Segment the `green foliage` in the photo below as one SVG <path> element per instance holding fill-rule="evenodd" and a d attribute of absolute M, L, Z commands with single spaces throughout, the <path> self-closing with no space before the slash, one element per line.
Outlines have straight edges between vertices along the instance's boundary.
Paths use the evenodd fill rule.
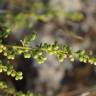
<path fill-rule="evenodd" d="M 5 56 L 10 60 L 11 59 L 13 60 L 14 59 L 16 55 L 21 54 L 23 54 L 25 58 L 30 58 L 32 57 L 38 61 L 38 63 L 44 63 L 47 59 L 47 57 L 43 54 L 47 53 L 51 55 L 55 55 L 59 60 L 61 62 L 65 61 L 63 60 L 67 58 L 68 58 L 72 61 L 74 61 L 76 58 L 82 62 L 87 62 L 85 63 L 89 62 L 88 63 L 96 64 L 96 58 L 94 57 L 92 57 L 92 55 L 91 51 L 86 52 L 83 50 L 79 50 L 76 52 L 73 51 L 73 49 L 66 45 L 61 45 L 56 42 L 55 42 L 52 44 L 48 44 L 46 43 L 42 44 L 42 43 L 34 48 L 31 48 L 30 44 L 31 44 L 34 39 L 35 41 L 36 35 L 34 31 L 31 36 L 28 36 L 24 38 L 25 39 L 21 41 L 23 46 L 15 45 L 8 45 L 0 44 L 0 53 L 1 53 Z"/>
<path fill-rule="evenodd" d="M 2 61 L 0 61 L 0 73 L 6 72 L 9 77 L 9 75 L 16 78 L 14 79 L 17 80 L 21 80 L 22 78 L 22 72 L 16 72 L 13 67 L 12 65 L 7 63 L 7 65 L 2 64 Z"/>
<path fill-rule="evenodd" d="M 0 38 L 3 38 L 1 37 L 6 38 L 7 38 L 11 31 L 10 29 L 4 26 L 2 26 L 2 30 L 0 30 Z M 5 31 L 6 29 L 6 33 Z"/>
<path fill-rule="evenodd" d="M 23 13 L 23 11 L 17 12 L 14 16 L 14 12 L 10 10 L 6 11 L 5 14 L 4 13 L 1 17 L 0 15 L 1 19 L 2 17 L 1 21 L 3 18 L 4 24 L 4 25 L 11 26 L 9 27 L 13 29 L 11 30 L 16 30 L 24 28 L 33 28 L 33 27 L 38 20 L 40 20 L 44 22 L 47 22 L 51 20 L 52 19 L 60 17 L 64 17 L 63 19 L 65 18 L 69 20 L 76 21 L 78 22 L 83 20 L 84 18 L 84 14 L 81 12 L 75 11 L 77 12 L 67 12 L 63 10 L 60 8 L 56 8 L 56 10 L 54 10 L 47 5 L 45 5 L 41 2 L 34 2 L 33 4 L 33 2 L 29 4 L 29 9 L 31 9 L 27 11 L 29 12 L 24 11 Z M 38 11 L 38 10 L 42 10 L 43 12 Z"/>
<path fill-rule="evenodd" d="M 10 74 L 10 76 L 15 78 L 15 80 L 21 80 L 23 78 L 22 74 L 23 76 L 22 72 L 18 72 L 14 70 L 12 63 L 11 65 L 10 60 L 14 60 L 15 58 L 15 56 L 20 55 L 24 55 L 24 58 L 32 58 L 37 59 L 35 60 L 39 63 L 38 64 L 44 63 L 47 59 L 47 58 L 45 54 L 47 53 L 51 55 L 55 55 L 58 58 L 59 62 L 65 62 L 63 61 L 67 58 L 69 58 L 71 62 L 74 62 L 75 59 L 77 59 L 81 62 L 89 63 L 92 64 L 96 65 L 96 58 L 94 57 L 92 57 L 92 52 L 90 51 L 79 50 L 76 52 L 73 51 L 73 49 L 66 45 L 61 45 L 57 43 L 59 42 L 55 42 L 52 44 L 47 44 L 47 43 L 36 45 L 34 48 L 29 45 L 33 42 L 32 41 L 36 39 L 36 33 L 34 32 L 33 31 L 32 35 L 25 37 L 24 40 L 21 40 L 22 44 L 21 46 L 19 45 L 11 45 L 3 44 L 1 41 L 0 48 L 0 54 L 1 54 L 6 57 L 7 61 L 5 65 L 1 59 L 0 62 L 0 73 L 5 73 L 9 76 Z M 36 96 L 28 93 L 27 95 L 26 93 L 26 95 L 21 92 L 14 92 L 10 94 L 16 94 L 16 96 Z M 5 89 L 7 88 L 7 84 L 6 86 L 5 84 L 1 82 L 0 85 L 1 87 L 0 88 Z M 6 35 L 5 34 L 8 34 L 9 31 L 8 30 L 4 32 L 4 33 L 6 33 L 1 35 L 4 38 L 6 38 Z M 9 92 L 11 91 L 7 91 L 5 92 Z M 8 88 L 7 90 L 9 90 Z"/>
<path fill-rule="evenodd" d="M 34 94 L 28 91 L 27 93 L 24 93 L 20 91 L 18 92 L 12 87 L 8 86 L 5 82 L 1 81 L 0 82 L 0 90 L 2 90 L 2 92 L 3 96 L 42 96 L 39 94 L 34 93 Z"/>
<path fill-rule="evenodd" d="M 11 76 L 12 77 L 16 79 L 14 80 L 19 80 L 23 79 L 23 73 L 21 72 L 16 71 L 11 62 L 11 61 L 15 59 L 16 55 L 20 55 L 23 54 L 25 58 L 31 58 L 32 56 L 31 52 L 32 53 L 36 51 L 35 49 L 31 50 L 30 46 L 29 46 L 32 41 L 36 38 L 36 34 L 33 32 L 31 36 L 25 37 L 24 40 L 21 41 L 21 42 L 23 46 L 15 45 L 8 45 L 4 43 L 3 44 L 2 38 L 4 38 L 4 39 L 8 37 L 8 36 L 11 31 L 5 27 L 4 29 L 0 34 L 1 38 L 0 36 L 1 43 L 0 41 L 0 55 L 4 56 L 4 60 L 0 59 L 0 73 L 3 73 L 7 75 L 7 76 Z M 40 96 L 40 95 L 36 93 L 35 95 L 35 93 L 27 92 L 26 94 L 22 92 L 18 92 L 13 88 L 9 88 L 9 86 L 3 82 L 1 80 L 0 85 L 0 90 L 3 90 L 3 94 L 4 92 L 3 96 L 15 95 L 16 96 Z M 7 62 L 2 62 L 5 61 Z"/>
<path fill-rule="evenodd" d="M 25 37 L 23 41 L 21 40 L 22 45 L 25 46 L 30 46 L 32 41 L 36 39 L 36 33 L 34 32 L 30 35 L 32 36 L 29 36 Z"/>
<path fill-rule="evenodd" d="M 8 26 L 8 28 L 4 26 L 2 26 L 2 30 L 0 30 L 0 55 L 3 55 L 5 59 L 8 62 L 3 62 L 3 60 L 0 60 L 0 73 L 4 73 L 12 77 L 16 79 L 14 80 L 20 80 L 24 77 L 23 76 L 22 72 L 17 72 L 10 61 L 14 60 L 17 55 L 23 55 L 25 59 L 26 58 L 33 58 L 38 62 L 36 63 L 40 64 L 44 63 L 47 59 L 46 55 L 45 54 L 55 55 L 57 58 L 59 62 L 64 62 L 64 61 L 67 57 L 72 62 L 74 62 L 75 59 L 77 59 L 81 62 L 89 63 L 92 64 L 96 65 L 96 57 L 93 57 L 92 53 L 91 51 L 79 50 L 76 52 L 70 47 L 67 45 L 62 45 L 57 43 L 59 42 L 55 42 L 52 44 L 48 44 L 46 43 L 37 45 L 34 47 L 30 46 L 33 40 L 35 40 L 37 35 L 36 32 L 33 32 L 32 35 L 28 36 L 25 37 L 24 40 L 19 41 L 23 44 L 21 46 L 19 45 L 14 45 L 10 44 L 8 45 L 4 43 L 3 44 L 3 39 L 7 38 L 9 34 L 10 34 L 12 29 L 14 30 L 19 27 L 19 28 L 26 27 L 30 27 L 32 28 L 34 24 L 34 22 L 40 20 L 44 22 L 47 22 L 51 19 L 49 18 L 53 18 L 61 16 L 69 20 L 75 21 L 78 22 L 84 19 L 84 17 L 82 13 L 80 12 L 65 12 L 60 9 L 54 10 L 53 10 L 49 8 L 45 8 L 47 7 L 43 5 L 45 4 L 39 3 L 34 3 L 33 2 L 32 7 L 30 12 L 18 12 L 14 17 L 14 14 L 9 11 L 5 14 L 7 15 L 4 14 L 3 18 L 5 19 L 4 25 Z M 5 95 L 2 96 L 6 96 L 40 96 L 40 95 L 28 92 L 29 93 L 17 92 L 14 88 L 10 88 L 5 82 L 0 81 L 0 90 L 4 90 L 3 91 Z M 39 8 L 48 10 L 48 11 L 43 13 L 39 13 L 38 10 Z M 30 17 L 33 20 L 29 25 L 28 21 L 30 21 Z M 15 27 L 12 26 L 14 25 Z M 4 0 L 0 0 L 2 1 Z M 0 17 L 1 19 L 1 15 Z"/>

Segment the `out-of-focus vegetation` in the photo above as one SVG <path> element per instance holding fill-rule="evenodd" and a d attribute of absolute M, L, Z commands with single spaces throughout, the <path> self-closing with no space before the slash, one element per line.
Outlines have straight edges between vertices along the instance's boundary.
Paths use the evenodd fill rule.
<path fill-rule="evenodd" d="M 95 69 L 96 61 L 96 22 L 95 18 L 96 10 L 95 5 L 96 7 L 96 1 L 94 0 L 38 0 L 0 0 L 0 61 L 1 59 L 0 66 L 0 73 L 1 71 L 0 80 L 1 80 L 0 87 L 0 92 L 2 96 L 8 96 L 5 94 L 11 95 L 15 94 L 17 96 L 37 96 L 41 94 L 45 96 L 81 96 L 85 94 L 88 96 L 94 96 L 95 92 L 92 92 L 95 90 L 90 90 L 86 94 L 86 88 L 94 89 L 93 88 L 96 84 L 96 67 Z M 7 85 L 1 81 L 5 81 L 10 86 L 12 86 L 12 88 L 7 87 Z M 36 36 L 33 32 L 37 32 L 38 36 L 37 35 L 37 40 L 34 40 Z M 52 54 L 56 55 L 57 57 L 56 59 Z M 67 44 L 69 46 L 60 46 Z M 51 56 L 46 53 L 47 51 Z M 35 58 L 38 62 L 34 61 Z M 54 41 L 58 41 L 55 44 Z M 84 49 L 86 51 L 80 51 Z M 14 81 L 18 79 L 20 81 Z M 40 63 L 39 65 L 36 63 Z M 8 76 L 6 76 L 6 72 Z M 59 63 L 58 61 L 59 58 Z M 23 73 L 23 78 L 22 76 Z"/>

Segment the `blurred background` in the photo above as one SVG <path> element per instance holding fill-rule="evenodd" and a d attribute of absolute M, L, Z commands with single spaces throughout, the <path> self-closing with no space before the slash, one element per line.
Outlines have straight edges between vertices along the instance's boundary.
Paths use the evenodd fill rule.
<path fill-rule="evenodd" d="M 38 38 L 37 36 L 37 40 L 33 41 L 31 46 L 33 46 L 37 45 L 41 43 L 53 43 L 54 41 L 58 41 L 58 43 L 62 44 L 66 44 L 72 47 L 74 51 L 76 51 L 80 49 L 88 50 L 92 50 L 93 51 L 93 55 L 96 56 L 96 0 L 0 0 L 0 26 L 3 25 L 9 27 L 12 31 L 8 38 L 8 39 L 4 41 L 8 44 L 20 44 L 20 40 L 22 40 L 25 36 L 30 35 L 33 31 L 37 32 Z M 48 55 L 48 60 L 43 64 L 39 65 L 33 58 L 29 59 L 24 59 L 23 56 L 17 56 L 13 63 L 16 69 L 17 70 L 22 71 L 24 75 L 24 79 L 19 81 L 15 81 L 12 79 L 7 78 L 9 77 L 1 77 L 5 80 L 12 86 L 18 90 L 18 91 L 22 91 L 24 92 L 28 91 L 40 93 L 44 95 L 45 96 L 96 96 L 95 89 L 96 91 L 96 69 L 95 65 L 88 64 L 80 62 L 76 60 L 73 64 L 68 60 L 66 60 L 61 64 L 59 63 L 57 59 L 53 56 Z"/>

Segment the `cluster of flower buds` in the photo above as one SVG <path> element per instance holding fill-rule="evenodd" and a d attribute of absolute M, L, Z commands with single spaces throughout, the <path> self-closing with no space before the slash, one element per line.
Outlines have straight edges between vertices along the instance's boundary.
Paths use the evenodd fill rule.
<path fill-rule="evenodd" d="M 29 91 L 25 92 L 27 93 L 20 92 L 22 91 L 17 91 L 12 87 L 8 86 L 5 82 L 1 81 L 0 82 L 0 91 L 1 89 L 4 94 L 2 95 L 7 96 L 14 96 L 12 95 L 17 96 L 42 96 L 39 94 L 33 93 Z"/>
<path fill-rule="evenodd" d="M 76 58 L 80 60 L 80 62 L 85 62 L 85 63 L 89 62 L 91 64 L 95 64 L 96 66 L 96 58 L 92 56 L 92 53 L 91 55 L 87 52 L 83 50 L 79 50 L 76 52 L 73 51 L 73 49 L 66 45 L 61 45 L 56 42 L 52 43 L 54 44 L 46 44 L 48 43 L 41 44 L 37 46 L 34 48 L 32 48 L 26 45 L 26 44 L 23 46 L 10 46 L 2 45 L 1 43 L 0 48 L 0 53 L 4 53 L 2 54 L 8 58 L 8 59 L 12 59 L 12 60 L 14 59 L 16 55 L 23 54 L 24 56 L 24 58 L 32 58 L 36 59 L 39 64 L 44 63 L 47 59 L 48 58 L 44 55 L 47 53 L 51 55 L 55 55 L 59 60 L 59 62 L 63 62 L 66 58 L 69 58 L 73 63 Z"/>
<path fill-rule="evenodd" d="M 6 86 L 5 82 L 0 81 L 0 89 L 6 89 L 7 88 L 7 84 Z"/>
<path fill-rule="evenodd" d="M 0 60 L 0 73 L 5 72 L 6 72 L 8 76 L 11 75 L 9 76 L 15 77 L 16 80 L 21 80 L 23 78 L 22 74 L 23 76 L 22 72 L 16 72 L 11 64 L 8 64 L 4 65 Z"/>
<path fill-rule="evenodd" d="M 96 65 L 96 58 L 92 56 L 92 52 L 91 51 L 87 52 L 84 51 L 86 50 L 80 50 L 76 53 L 78 54 L 78 60 L 79 58 L 80 62 L 84 62 L 87 63 L 88 61 L 88 63 Z"/>
<path fill-rule="evenodd" d="M 55 42 L 52 44 L 48 44 L 46 43 L 42 44 L 42 43 L 39 45 L 33 48 L 30 46 L 30 42 L 31 44 L 34 39 L 35 41 L 36 35 L 37 34 L 33 32 L 32 35 L 29 36 L 23 39 L 25 40 L 22 41 L 22 45 L 24 46 L 12 45 L 6 45 L 0 44 L 0 53 L 4 55 L 6 57 L 8 58 L 6 59 L 13 59 L 11 60 L 15 59 L 16 54 L 17 55 L 22 55 L 20 54 L 24 55 L 24 58 L 32 58 L 37 59 L 35 60 L 39 63 L 38 64 L 44 63 L 47 59 L 46 54 L 54 55 L 58 58 L 59 62 L 64 62 L 65 59 L 68 58 L 70 59 L 70 61 L 74 62 L 75 59 L 77 59 L 81 62 L 89 63 L 92 64 L 96 65 L 96 58 L 92 56 L 92 53 L 90 54 L 89 55 L 90 51 L 89 53 L 83 50 L 79 50 L 76 52 L 74 52 L 72 48 L 66 45 L 61 45 L 56 42 Z M 16 72 L 13 67 L 12 65 L 8 64 L 6 64 L 6 66 L 2 64 L 0 64 L 0 72 L 7 72 L 7 75 L 9 75 L 13 77 L 15 77 L 16 80 L 18 80 L 22 79 L 22 72 Z"/>

